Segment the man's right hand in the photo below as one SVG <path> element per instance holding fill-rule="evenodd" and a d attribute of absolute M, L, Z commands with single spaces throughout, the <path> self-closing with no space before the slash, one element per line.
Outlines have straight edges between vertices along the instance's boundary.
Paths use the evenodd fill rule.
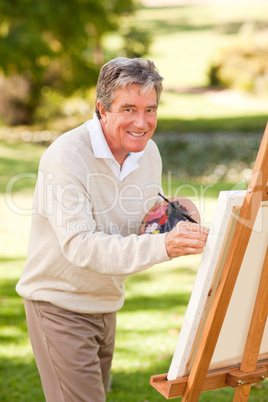
<path fill-rule="evenodd" d="M 172 258 L 183 256 L 191 254 L 198 254 L 202 253 L 206 244 L 209 229 L 198 224 L 185 221 L 180 221 L 171 231 L 167 233 L 165 238 L 166 244 L 166 248 L 168 256 Z"/>

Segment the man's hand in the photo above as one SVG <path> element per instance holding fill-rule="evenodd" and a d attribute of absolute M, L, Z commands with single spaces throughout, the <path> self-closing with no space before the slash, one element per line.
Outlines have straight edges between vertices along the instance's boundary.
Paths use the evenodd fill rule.
<path fill-rule="evenodd" d="M 203 252 L 207 239 L 209 229 L 194 223 L 184 221 L 180 221 L 171 231 L 166 234 L 166 248 L 168 256 L 172 258 L 192 254 L 198 254 Z"/>

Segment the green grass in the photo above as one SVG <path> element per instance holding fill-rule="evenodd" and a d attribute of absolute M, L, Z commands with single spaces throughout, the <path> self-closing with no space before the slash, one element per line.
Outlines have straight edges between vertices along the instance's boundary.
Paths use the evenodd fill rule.
<path fill-rule="evenodd" d="M 4 402 L 17 401 L 28 402 L 29 400 L 36 401 L 43 401 L 41 385 L 30 344 L 26 324 L 24 310 L 23 301 L 15 292 L 15 285 L 17 282 L 26 258 L 14 258 L 10 257 L 0 257 L 1 266 L 0 277 L 0 300 L 1 308 L 0 331 L 0 400 Z"/>
<path fill-rule="evenodd" d="M 0 141 L 0 193 L 4 193 L 8 184 L 10 189 L 15 192 L 34 188 L 36 178 L 34 175 L 37 171 L 40 158 L 46 148 L 39 145 L 28 143 L 19 142 L 15 143 L 9 143 L 4 141 Z"/>

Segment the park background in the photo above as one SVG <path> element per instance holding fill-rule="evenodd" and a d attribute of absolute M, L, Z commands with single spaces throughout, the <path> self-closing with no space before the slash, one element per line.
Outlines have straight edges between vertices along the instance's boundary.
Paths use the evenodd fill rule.
<path fill-rule="evenodd" d="M 268 110 L 268 1 L 216 1 L 145 0 L 139 4 L 131 0 L 103 1 L 73 1 L 64 2 L 47 0 L 40 2 L 29 0 L 14 1 L 0 0 L 0 172 L 0 227 L 1 231 L 0 254 L 1 267 L 0 274 L 0 400 L 11 402 L 45 401 L 28 337 L 22 299 L 15 293 L 15 287 L 26 259 L 32 197 L 39 160 L 47 146 L 62 133 L 92 117 L 94 105 L 94 87 L 100 65 L 108 59 L 119 56 L 138 56 L 152 58 L 164 78 L 164 92 L 160 103 L 158 128 L 154 136 L 163 158 L 163 186 L 167 196 L 175 195 L 187 196 L 198 206 L 203 224 L 208 225 L 212 222 L 217 198 L 221 190 L 246 188 L 267 120 Z M 150 376 L 167 372 L 172 358 L 201 257 L 189 256 L 156 266 L 142 273 L 129 277 L 126 283 L 126 301 L 124 307 L 119 311 L 115 352 L 112 370 L 112 385 L 107 402 L 153 402 L 166 400 L 149 385 Z M 232 401 L 233 389 L 224 389 L 202 393 L 200 401 Z M 249 401 L 266 401 L 268 392 L 267 382 L 252 387 Z"/>

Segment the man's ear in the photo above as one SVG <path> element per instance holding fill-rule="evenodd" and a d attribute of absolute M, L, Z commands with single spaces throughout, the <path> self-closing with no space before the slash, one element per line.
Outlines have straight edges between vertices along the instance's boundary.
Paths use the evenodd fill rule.
<path fill-rule="evenodd" d="M 104 124 L 106 122 L 107 118 L 105 109 L 103 107 L 101 102 L 99 100 L 97 103 L 97 107 L 101 116 L 101 118 Z"/>

